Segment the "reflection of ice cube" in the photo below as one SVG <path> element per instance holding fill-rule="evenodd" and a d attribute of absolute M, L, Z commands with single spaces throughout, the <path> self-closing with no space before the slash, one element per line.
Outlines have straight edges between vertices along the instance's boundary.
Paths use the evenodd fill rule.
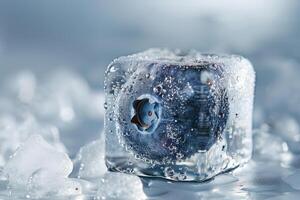
<path fill-rule="evenodd" d="M 70 194 L 76 194 L 81 191 L 80 184 L 67 178 L 73 168 L 73 163 L 65 153 L 57 151 L 55 148 L 50 145 L 39 135 L 33 135 L 23 144 L 18 148 L 4 167 L 4 173 L 8 175 L 9 184 L 12 189 L 19 188 L 29 189 L 29 192 L 36 194 L 37 191 L 39 194 L 59 193 L 59 195 Z"/>
<path fill-rule="evenodd" d="M 213 199 L 247 199 L 245 198 L 241 198 L 245 196 L 238 196 L 244 193 L 241 191 L 237 194 L 233 192 L 235 183 L 238 179 L 231 175 L 221 175 L 210 182 L 206 182 L 201 184 L 196 183 L 174 182 L 168 182 L 160 180 L 161 179 L 142 178 L 143 188 L 144 192 L 149 199 L 162 200 L 184 200 Z M 235 198 L 235 194 L 238 198 Z"/>
<path fill-rule="evenodd" d="M 88 144 L 81 148 L 76 158 L 76 163 L 79 164 L 79 168 L 78 177 L 83 178 L 94 178 L 102 176 L 106 171 L 106 167 L 104 157 L 104 139 L 103 136 L 100 140 L 94 141 Z"/>
<path fill-rule="evenodd" d="M 99 182 L 97 195 L 97 199 L 109 199 L 116 200 L 120 199 L 129 200 L 141 200 L 146 199 L 146 197 L 143 191 L 143 187 L 141 182 L 139 178 L 131 175 L 122 174 L 118 173 L 106 173 L 100 182 Z"/>

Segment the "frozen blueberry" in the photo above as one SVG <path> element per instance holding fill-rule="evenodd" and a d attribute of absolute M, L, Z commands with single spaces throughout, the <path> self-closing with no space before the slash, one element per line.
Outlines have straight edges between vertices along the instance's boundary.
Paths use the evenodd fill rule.
<path fill-rule="evenodd" d="M 196 65 L 173 65 L 153 63 L 135 72 L 131 76 L 124 85 L 118 96 L 118 108 L 116 114 L 118 126 L 118 134 L 122 139 L 125 146 L 137 156 L 158 162 L 173 162 L 191 157 L 197 152 L 209 150 L 214 143 L 220 138 L 228 120 L 229 105 L 226 91 L 220 80 L 222 79 L 222 66 L 203 63 Z"/>

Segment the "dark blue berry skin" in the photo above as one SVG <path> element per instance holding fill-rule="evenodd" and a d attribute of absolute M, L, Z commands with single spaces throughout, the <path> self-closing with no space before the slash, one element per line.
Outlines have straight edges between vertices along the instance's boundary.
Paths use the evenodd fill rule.
<path fill-rule="evenodd" d="M 146 66 L 142 69 L 137 69 L 127 80 L 118 96 L 117 101 L 118 107 L 116 115 L 117 125 L 117 132 L 126 147 L 137 156 L 153 161 L 161 163 L 171 163 L 188 158 L 200 151 L 209 150 L 214 143 L 222 136 L 224 130 L 228 119 L 229 107 L 226 91 L 220 81 L 223 75 L 221 66 L 204 63 L 197 65 L 186 66 L 152 63 Z"/>

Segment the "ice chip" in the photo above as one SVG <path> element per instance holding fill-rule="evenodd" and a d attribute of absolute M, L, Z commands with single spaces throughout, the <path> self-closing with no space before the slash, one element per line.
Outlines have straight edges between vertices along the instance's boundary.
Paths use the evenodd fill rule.
<path fill-rule="evenodd" d="M 143 187 L 141 181 L 137 177 L 129 175 L 117 173 L 106 173 L 99 183 L 98 188 L 99 188 L 97 192 L 97 199 L 112 199 L 119 200 L 117 199 L 128 200 L 142 200 L 147 199 L 143 191 Z"/>
<path fill-rule="evenodd" d="M 8 114 L 0 116 L 0 166 L 3 166 L 8 159 L 11 154 L 15 151 L 18 146 L 22 143 L 30 136 L 34 134 L 39 134 L 43 136 L 50 144 L 60 151 L 66 152 L 66 149 L 64 145 L 60 140 L 60 136 L 58 128 L 52 125 L 47 124 L 38 122 L 35 117 L 30 114 L 23 114 L 22 116 L 16 117 Z"/>
<path fill-rule="evenodd" d="M 27 139 L 25 143 L 21 145 L 11 157 L 4 167 L 4 173 L 8 175 L 9 179 L 9 184 L 12 186 L 24 186 L 28 184 L 28 182 L 32 176 L 42 170 L 44 177 L 48 177 L 40 181 L 47 181 L 57 177 L 66 178 L 71 173 L 73 168 L 73 164 L 67 154 L 58 151 L 44 140 L 40 135 L 33 135 Z"/>
<path fill-rule="evenodd" d="M 81 148 L 76 158 L 76 163 L 80 164 L 79 168 L 78 177 L 81 178 L 94 178 L 102 176 L 106 171 L 106 167 L 104 157 L 104 136 L 100 139 L 92 142 L 88 144 Z"/>
<path fill-rule="evenodd" d="M 291 161 L 292 155 L 286 142 L 280 137 L 273 132 L 270 132 L 270 128 L 267 124 L 263 124 L 260 128 L 254 131 L 253 138 L 253 144 L 254 150 L 253 148 L 254 156 L 253 154 L 254 159 L 261 160 L 265 160 L 278 161 L 284 163 L 282 164 L 287 164 Z"/>
<path fill-rule="evenodd" d="M 30 178 L 26 187 L 27 193 L 31 198 L 39 198 L 51 196 L 51 197 L 58 196 L 71 196 L 80 195 L 82 192 L 82 188 L 80 182 L 75 179 L 72 179 L 59 176 L 55 176 L 49 177 L 49 175 L 48 170 L 39 170 L 35 172 L 34 172 Z"/>
<path fill-rule="evenodd" d="M 251 63 L 243 57 L 231 55 L 202 54 L 193 50 L 185 55 L 166 50 L 152 49 L 144 52 L 116 59 L 107 67 L 105 83 L 106 103 L 105 129 L 106 139 L 106 160 L 109 170 L 136 174 L 140 176 L 148 176 L 161 177 L 172 180 L 191 181 L 201 181 L 209 179 L 218 174 L 243 164 L 251 158 L 252 148 L 252 114 L 255 74 Z"/>
<path fill-rule="evenodd" d="M 61 132 L 61 138 L 68 149 L 70 156 L 75 156 L 81 146 L 92 140 L 98 132 L 103 126 L 101 122 L 104 118 L 104 93 L 98 89 L 92 88 L 84 77 L 76 72 L 59 68 L 58 70 L 52 70 L 48 73 L 37 76 L 31 71 L 19 72 L 7 77 L 4 80 L 4 84 L 0 86 L 1 93 L 0 96 L 0 110 L 8 113 L 14 117 L 26 113 L 30 113 L 35 116 L 38 121 L 47 124 L 51 124 L 58 128 Z M 82 134 L 83 128 L 86 133 Z M 5 157 L 3 160 L 2 165 L 5 161 Z"/>

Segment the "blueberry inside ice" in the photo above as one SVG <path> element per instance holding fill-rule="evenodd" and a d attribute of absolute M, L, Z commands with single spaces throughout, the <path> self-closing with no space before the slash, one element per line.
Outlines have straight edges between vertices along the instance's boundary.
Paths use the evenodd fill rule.
<path fill-rule="evenodd" d="M 149 98 L 145 98 L 141 99 L 138 99 L 133 102 L 134 115 L 131 120 L 131 123 L 135 124 L 138 129 L 143 132 L 147 132 L 149 133 L 153 131 L 157 126 L 157 125 L 159 118 L 159 113 L 158 115 L 159 109 L 159 103 L 157 102 L 150 102 Z"/>

